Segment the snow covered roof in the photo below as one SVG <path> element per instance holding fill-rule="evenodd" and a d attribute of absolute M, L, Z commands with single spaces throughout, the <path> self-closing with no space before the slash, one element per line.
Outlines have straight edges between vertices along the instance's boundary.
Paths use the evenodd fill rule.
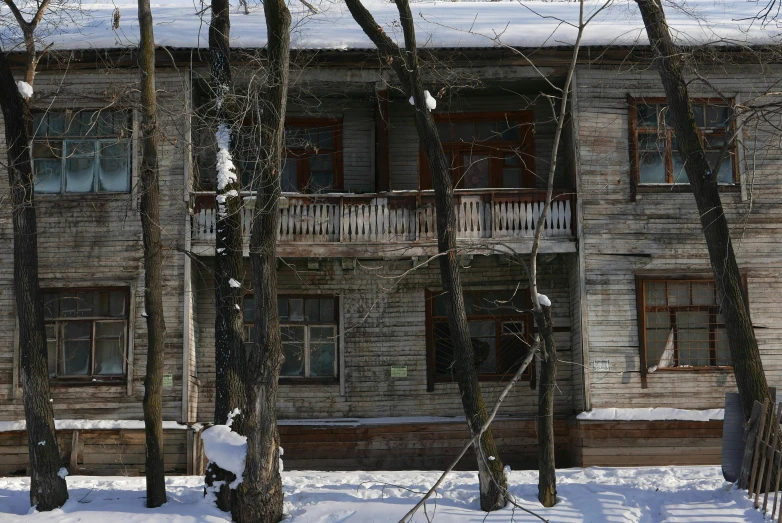
<path fill-rule="evenodd" d="M 579 11 L 578 2 L 553 2 L 504 0 L 495 2 L 472 1 L 454 2 L 424 0 L 411 4 L 417 27 L 417 40 L 422 48 L 488 48 L 498 46 L 493 38 L 499 36 L 504 45 L 527 48 L 569 46 L 574 43 Z M 779 28 L 774 24 L 763 25 L 751 20 L 763 7 L 755 0 L 675 0 L 678 8 L 666 1 L 666 14 L 677 42 L 682 45 L 765 45 L 780 42 Z M 83 0 L 83 14 L 68 13 L 68 18 L 50 17 L 40 29 L 42 41 L 60 50 L 113 49 L 136 47 L 138 40 L 137 3 L 131 0 L 118 0 L 114 3 L 91 3 Z M 313 13 L 296 0 L 289 0 L 294 20 L 292 47 L 301 50 L 348 50 L 373 49 L 372 44 L 355 22 L 341 0 L 312 0 L 319 12 Z M 156 44 L 174 48 L 202 48 L 207 47 L 209 12 L 199 0 L 152 0 Z M 623 46 L 648 45 L 646 34 L 635 2 L 631 0 L 612 0 L 611 5 L 597 15 L 585 32 L 582 44 L 586 46 Z M 232 11 L 231 29 L 232 46 L 240 48 L 263 48 L 266 43 L 265 19 L 260 5 L 251 6 L 248 15 L 236 5 Z M 365 0 L 365 4 L 388 33 L 401 42 L 402 36 L 395 3 L 383 0 Z M 9 41 L 18 41 L 18 32 L 0 25 L 0 43 L 9 51 Z M 588 0 L 586 15 L 595 12 L 604 3 Z M 0 19 L 12 20 L 8 8 L 0 2 Z M 119 9 L 120 21 L 118 29 L 112 29 L 115 8 Z"/>

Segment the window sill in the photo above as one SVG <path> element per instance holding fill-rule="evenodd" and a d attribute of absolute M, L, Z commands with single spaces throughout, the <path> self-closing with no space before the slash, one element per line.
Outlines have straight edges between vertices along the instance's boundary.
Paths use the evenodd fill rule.
<path fill-rule="evenodd" d="M 85 193 L 35 193 L 35 198 L 41 198 L 45 200 L 51 199 L 63 200 L 61 199 L 74 200 L 82 200 L 86 198 L 95 200 L 108 199 L 113 199 L 119 196 L 131 196 L 132 192 L 128 191 L 129 192 L 103 192 L 97 193 L 93 192 Z"/>
<path fill-rule="evenodd" d="M 510 381 L 514 375 L 513 373 L 505 375 L 478 375 L 478 382 L 503 382 Z M 456 376 L 446 375 L 434 375 L 434 383 L 456 383 L 457 381 Z M 526 382 L 530 382 L 530 375 L 525 373 L 522 376 L 519 381 Z"/>
<path fill-rule="evenodd" d="M 639 184 L 636 188 L 637 193 L 691 193 L 690 184 Z M 740 192 L 741 188 L 739 183 L 738 184 L 718 185 L 718 192 L 725 193 Z"/>
<path fill-rule="evenodd" d="M 717 366 L 711 367 L 676 367 L 658 368 L 653 372 L 649 372 L 646 374 L 652 374 L 658 372 L 712 372 L 716 373 L 729 372 L 733 372 L 733 366 Z"/>
<path fill-rule="evenodd" d="M 281 385 L 287 385 L 291 384 L 300 385 L 339 385 L 339 378 L 335 377 L 313 377 L 307 378 L 285 377 L 280 377 L 278 383 Z"/>
<path fill-rule="evenodd" d="M 126 378 L 124 376 L 120 377 L 90 377 L 80 378 L 76 377 L 64 378 L 50 378 L 49 382 L 51 387 L 82 386 L 124 386 L 127 382 Z"/>

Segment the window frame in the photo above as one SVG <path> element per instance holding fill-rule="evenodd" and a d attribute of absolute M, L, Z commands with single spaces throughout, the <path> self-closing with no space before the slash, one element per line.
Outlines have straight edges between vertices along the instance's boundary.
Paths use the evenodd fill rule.
<path fill-rule="evenodd" d="M 519 111 L 468 112 L 439 113 L 433 116 L 437 125 L 444 122 L 457 123 L 470 122 L 474 123 L 500 121 L 517 121 L 519 125 L 519 140 L 487 140 L 483 142 L 467 142 L 457 141 L 441 142 L 447 158 L 451 158 L 452 166 L 452 181 L 456 181 L 454 189 L 464 189 L 465 167 L 462 160 L 465 154 L 488 154 L 492 151 L 502 151 L 503 155 L 518 151 L 524 157 L 520 163 L 522 187 L 507 189 L 535 189 L 535 160 L 534 115 L 532 111 L 522 110 Z M 502 189 L 502 163 L 499 158 L 489 157 L 489 187 L 469 190 L 491 190 Z M 427 158 L 422 145 L 419 145 L 419 190 L 432 190 L 432 180 Z"/>
<path fill-rule="evenodd" d="M 131 318 L 130 303 L 131 290 L 129 287 L 114 286 L 106 287 L 41 288 L 41 296 L 54 294 L 58 295 L 80 293 L 120 292 L 124 294 L 125 300 L 125 317 L 97 316 L 84 316 L 45 318 L 44 322 L 46 327 L 55 325 L 56 353 L 57 360 L 55 364 L 56 372 L 59 373 L 61 355 L 63 351 L 64 327 L 66 323 L 91 323 L 90 344 L 89 374 L 83 375 L 70 375 L 66 374 L 50 376 L 49 381 L 52 386 L 63 385 L 119 385 L 126 384 L 129 370 L 128 361 L 131 356 Z M 96 323 L 124 323 L 124 348 L 122 352 L 122 374 L 104 375 L 94 373 L 95 363 L 96 337 Z M 47 333 L 46 339 L 48 348 L 49 337 Z"/>
<path fill-rule="evenodd" d="M 646 328 L 647 320 L 646 316 L 647 308 L 664 308 L 669 310 L 696 310 L 715 309 L 719 315 L 719 304 L 698 306 L 694 305 L 680 306 L 646 306 L 646 289 L 645 284 L 649 282 L 715 282 L 712 274 L 680 274 L 676 275 L 660 274 L 640 274 L 635 276 L 636 282 L 636 295 L 638 338 L 639 352 L 642 376 L 647 376 L 649 365 L 646 347 Z M 707 366 L 669 367 L 657 368 L 655 372 L 729 372 L 733 370 L 733 365 L 726 366 L 711 365 Z M 713 335 L 714 327 L 721 324 L 711 321 L 711 311 L 709 324 L 710 336 L 709 344 L 710 360 L 716 360 L 716 341 Z M 746 275 L 742 273 L 742 280 L 745 302 L 748 303 Z M 679 341 L 674 337 L 674 356 L 679 349 L 676 345 Z M 715 286 L 715 296 L 717 291 Z"/>
<path fill-rule="evenodd" d="M 339 383 L 341 374 L 340 321 L 340 296 L 329 294 L 296 294 L 278 293 L 277 299 L 333 299 L 334 305 L 334 323 L 310 322 L 286 322 L 280 321 L 279 327 L 303 327 L 305 331 L 304 349 L 305 365 L 305 376 L 279 376 L 279 384 L 297 383 L 328 384 Z M 334 344 L 335 349 L 334 362 L 335 374 L 331 376 L 308 376 L 310 356 L 310 327 L 332 327 L 335 333 Z M 254 328 L 254 321 L 247 321 L 243 318 L 243 329 L 246 334 L 248 328 Z M 253 293 L 248 292 L 243 296 L 243 300 L 248 297 L 254 297 Z M 245 338 L 245 344 L 252 343 Z M 244 314 L 244 302 L 242 308 Z"/>
<path fill-rule="evenodd" d="M 454 382 L 454 376 L 450 374 L 437 374 L 434 327 L 436 322 L 448 321 L 445 316 L 434 316 L 433 307 L 435 297 L 444 293 L 442 290 L 433 290 L 426 288 L 425 293 L 426 366 L 427 376 L 427 392 L 434 391 L 436 383 L 449 383 Z M 524 321 L 525 341 L 531 344 L 534 331 L 530 295 L 528 289 L 519 289 L 515 291 L 523 294 L 522 301 L 530 307 L 519 314 L 481 315 L 467 315 L 467 321 L 495 321 L 495 339 L 500 340 L 502 336 L 502 327 L 504 323 Z M 509 372 L 502 374 L 477 374 L 478 381 L 493 382 L 502 382 L 510 380 L 514 374 Z M 534 358 L 522 374 L 521 381 L 529 381 L 531 390 L 536 388 L 536 374 Z M 462 292 L 493 292 L 498 290 L 512 292 L 512 288 L 507 287 L 502 289 L 490 288 L 465 288 Z"/>
<path fill-rule="evenodd" d="M 324 117 L 322 118 L 286 118 L 285 125 L 286 132 L 289 127 L 318 128 L 329 127 L 333 128 L 332 136 L 333 148 L 326 151 L 332 156 L 333 186 L 329 192 L 340 192 L 344 190 L 343 167 L 342 120 L 336 118 Z M 320 194 L 306 191 L 311 182 L 309 163 L 311 157 L 324 153 L 304 148 L 289 148 L 285 145 L 285 160 L 296 159 L 298 192 L 304 194 Z"/>
<path fill-rule="evenodd" d="M 672 145 L 673 129 L 666 126 L 660 127 L 659 122 L 656 133 L 659 137 L 661 131 L 665 132 L 665 147 L 664 158 L 666 182 L 662 183 L 641 183 L 640 176 L 640 151 L 639 134 L 653 134 L 650 127 L 640 127 L 638 120 L 638 105 L 667 104 L 668 100 L 664 97 L 633 97 L 628 94 L 628 142 L 629 146 L 632 198 L 635 202 L 635 192 L 690 192 L 690 182 L 678 183 L 674 182 L 673 163 L 673 150 Z M 725 192 L 739 191 L 741 183 L 737 140 L 735 138 L 728 151 L 733 158 L 732 165 L 732 182 L 718 184 L 718 190 Z M 722 98 L 696 98 L 689 99 L 691 104 L 719 106 L 732 109 L 735 105 L 735 100 L 731 98 L 727 102 Z M 706 148 L 705 139 L 706 135 L 727 137 L 735 132 L 735 120 L 731 120 L 723 133 L 704 133 L 703 129 L 719 129 L 714 127 L 698 127 L 698 133 L 702 143 Z M 721 170 L 725 168 L 724 161 Z"/>
<path fill-rule="evenodd" d="M 36 191 L 36 196 L 52 197 L 57 196 L 85 196 L 131 194 L 133 186 L 134 156 L 134 137 L 133 112 L 128 108 L 105 109 L 91 109 L 83 108 L 73 112 L 76 114 L 84 112 L 98 114 L 102 112 L 125 113 L 128 135 L 123 137 L 101 136 L 96 132 L 95 136 L 66 136 L 52 137 L 48 136 L 36 137 L 36 130 L 34 126 L 34 120 L 31 124 L 29 146 L 29 154 L 34 180 L 36 159 L 35 152 L 36 143 L 48 147 L 52 144 L 59 144 L 61 153 L 60 164 L 60 188 L 58 192 L 44 192 Z M 66 163 L 69 157 L 67 151 L 66 144 L 85 143 L 94 143 L 92 182 L 92 190 L 86 192 L 66 191 Z M 101 144 L 110 143 L 117 144 L 123 143 L 126 149 L 125 154 L 127 165 L 127 191 L 112 191 L 100 190 L 100 177 L 98 169 L 101 158 Z M 36 115 L 65 114 L 67 109 L 32 110 L 33 120 Z"/>

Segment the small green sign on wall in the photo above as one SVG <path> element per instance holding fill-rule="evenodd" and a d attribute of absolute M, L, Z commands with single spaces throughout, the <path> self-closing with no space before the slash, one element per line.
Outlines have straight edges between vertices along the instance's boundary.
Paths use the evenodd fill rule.
<path fill-rule="evenodd" d="M 162 384 L 164 389 L 172 388 L 173 386 L 173 376 L 170 374 L 164 374 L 162 380 Z"/>
<path fill-rule="evenodd" d="M 405 366 L 391 366 L 391 377 L 394 378 L 406 378 L 407 376 L 407 367 Z"/>

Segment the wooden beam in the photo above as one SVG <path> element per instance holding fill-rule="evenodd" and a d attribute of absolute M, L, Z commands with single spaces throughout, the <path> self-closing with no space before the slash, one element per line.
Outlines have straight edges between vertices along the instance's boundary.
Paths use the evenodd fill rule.
<path fill-rule="evenodd" d="M 376 128 L 375 137 L 376 142 L 375 147 L 376 154 L 375 155 L 376 166 L 375 173 L 375 192 L 382 192 L 390 190 L 390 160 L 389 117 L 389 98 L 387 89 L 377 89 L 376 94 L 375 117 Z"/>

